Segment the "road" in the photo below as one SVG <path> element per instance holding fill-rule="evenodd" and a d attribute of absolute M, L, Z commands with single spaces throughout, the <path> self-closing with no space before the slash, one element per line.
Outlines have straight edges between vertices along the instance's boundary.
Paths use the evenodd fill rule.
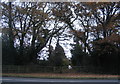
<path fill-rule="evenodd" d="M 120 82 L 118 80 L 112 79 L 113 80 L 107 79 L 109 80 L 103 79 L 104 80 L 100 79 L 102 80 L 94 79 L 47 79 L 33 78 L 24 78 L 10 77 L 2 77 L 4 78 L 0 78 L 1 81 L 2 79 L 2 84 L 120 84 Z"/>

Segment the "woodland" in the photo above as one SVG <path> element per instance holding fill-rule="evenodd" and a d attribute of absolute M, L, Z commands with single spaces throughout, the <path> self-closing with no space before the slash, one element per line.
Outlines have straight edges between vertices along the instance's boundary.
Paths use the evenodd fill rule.
<path fill-rule="evenodd" d="M 1 27 L 0 31 L 2 31 L 1 34 L 0 38 L 2 39 L 2 64 L 5 65 L 29 65 L 50 66 L 69 66 L 67 65 L 76 66 L 85 66 L 100 67 L 104 69 L 106 71 L 120 71 L 119 59 L 120 53 L 120 2 L 6 2 L 1 2 L 1 6 L 2 14 L 0 22 L 1 20 Z M 72 48 L 70 49 L 71 57 L 69 58 L 67 57 L 65 53 L 65 49 L 61 44 L 61 42 L 65 43 L 64 45 L 68 45 Z M 72 38 L 73 43 L 66 43 L 72 41 L 71 40 Z M 43 51 L 46 49 L 46 50 L 45 54 Z M 42 60 L 40 59 L 38 58 L 42 58 Z"/>

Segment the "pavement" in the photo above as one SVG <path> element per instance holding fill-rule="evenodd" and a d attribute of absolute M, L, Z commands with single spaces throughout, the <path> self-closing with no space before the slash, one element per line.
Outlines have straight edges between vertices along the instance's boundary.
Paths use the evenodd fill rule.
<path fill-rule="evenodd" d="M 13 77 L 2 77 L 1 79 L 0 77 L 0 81 L 2 81 L 2 84 L 120 84 L 120 81 L 116 79 L 48 79 L 34 78 L 27 78 Z"/>

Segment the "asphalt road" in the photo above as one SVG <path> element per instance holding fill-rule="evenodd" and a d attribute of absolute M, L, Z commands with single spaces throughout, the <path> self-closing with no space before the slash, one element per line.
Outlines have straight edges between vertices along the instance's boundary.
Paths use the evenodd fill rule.
<path fill-rule="evenodd" d="M 120 84 L 120 81 L 114 79 L 110 80 L 111 79 L 106 80 L 106 79 L 101 80 L 95 79 L 47 79 L 33 78 L 24 78 L 10 77 L 2 77 L 4 78 L 0 78 L 0 82 L 2 79 L 2 84 Z"/>

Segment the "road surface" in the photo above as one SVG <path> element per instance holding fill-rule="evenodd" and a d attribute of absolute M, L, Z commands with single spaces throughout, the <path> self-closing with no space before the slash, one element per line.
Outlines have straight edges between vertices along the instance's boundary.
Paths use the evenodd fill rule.
<path fill-rule="evenodd" d="M 96 79 L 47 79 L 33 78 L 24 78 L 10 77 L 2 77 L 4 78 L 0 78 L 0 82 L 2 79 L 2 84 L 120 84 L 120 80 L 119 82 L 116 78 L 116 80 L 114 79 L 102 79 L 104 80 L 100 79 L 102 80 Z"/>

